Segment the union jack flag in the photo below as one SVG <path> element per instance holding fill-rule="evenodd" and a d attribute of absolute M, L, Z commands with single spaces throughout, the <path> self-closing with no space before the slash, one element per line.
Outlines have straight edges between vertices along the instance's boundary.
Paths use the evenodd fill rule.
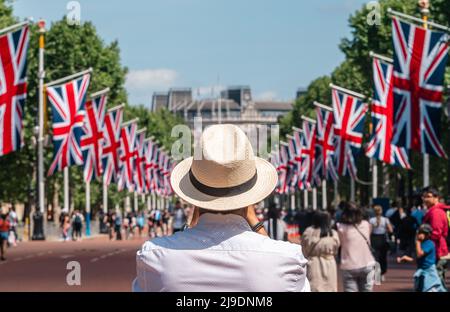
<path fill-rule="evenodd" d="M 364 125 L 365 115 L 368 109 L 366 104 L 365 104 L 359 99 L 346 93 L 333 89 L 332 94 L 333 110 L 335 123 L 334 128 L 335 140 L 335 167 L 340 175 L 345 176 L 350 172 L 351 177 L 356 179 L 357 169 L 354 156 L 355 157 L 359 151 L 362 145 L 362 133 Z"/>
<path fill-rule="evenodd" d="M 83 164 L 83 156 L 80 143 L 82 135 L 84 134 L 83 128 L 85 113 L 85 104 L 86 96 L 90 81 L 90 74 L 86 74 L 80 77 L 62 85 L 48 87 L 47 92 L 50 103 L 52 104 L 54 157 L 48 173 L 49 177 L 57 171 L 61 171 L 67 166 Z"/>
<path fill-rule="evenodd" d="M 164 158 L 162 174 L 163 184 L 163 195 L 165 196 L 169 196 L 171 192 L 170 177 L 171 161 L 169 155 L 165 154 L 164 153 Z"/>
<path fill-rule="evenodd" d="M 153 169 L 154 165 L 153 160 L 155 150 L 155 146 L 154 142 L 150 139 L 147 139 L 145 143 L 145 177 L 146 191 L 148 192 L 152 192 L 153 190 Z"/>
<path fill-rule="evenodd" d="M 152 189 L 156 194 L 160 194 L 160 184 L 161 186 L 159 173 L 160 171 L 160 165 L 161 153 L 162 153 L 157 145 L 155 143 L 155 146 L 153 158 L 153 170 Z"/>
<path fill-rule="evenodd" d="M 394 69 L 394 129 L 393 144 L 418 151 L 422 153 L 436 155 L 442 157 L 448 157 L 440 143 L 440 129 L 441 107 L 443 95 L 443 82 L 446 64 L 448 57 L 448 35 L 441 32 L 428 30 L 402 21 L 393 17 Z"/>
<path fill-rule="evenodd" d="M 294 130 L 293 137 L 294 137 L 293 141 L 295 149 L 295 166 L 297 185 L 298 189 L 304 189 L 303 180 L 300 178 L 302 166 L 302 137 L 301 133 L 302 133 L 300 129 L 296 130 Z"/>
<path fill-rule="evenodd" d="M 135 122 L 130 123 L 122 126 L 121 130 L 120 143 L 120 172 L 118 184 L 118 190 L 121 191 L 126 188 L 130 192 L 134 192 L 135 188 L 133 176 L 135 165 L 135 161 L 136 155 L 135 150 L 137 126 Z"/>
<path fill-rule="evenodd" d="M 315 175 L 316 183 L 319 179 L 323 179 L 337 181 L 338 177 L 334 164 L 333 159 L 335 152 L 334 118 L 332 111 L 318 106 L 316 108 L 317 123 L 316 130 L 316 154 Z"/>
<path fill-rule="evenodd" d="M 295 141 L 295 137 L 291 136 L 293 137 L 289 137 L 288 143 L 289 147 L 288 149 L 289 155 L 289 163 L 288 161 L 290 174 L 289 185 L 291 192 L 295 192 L 295 190 L 297 187 L 298 183 L 299 173 L 297 165 L 297 147 Z"/>
<path fill-rule="evenodd" d="M 84 135 L 81 140 L 81 145 L 83 153 L 84 163 L 84 178 L 86 182 L 90 182 L 100 177 L 103 172 L 102 162 L 101 162 L 103 139 L 104 133 L 103 128 L 107 98 L 106 94 L 94 98 L 86 103 L 86 113 L 84 127 Z"/>
<path fill-rule="evenodd" d="M 8 154 L 21 148 L 24 144 L 23 137 L 23 125 L 22 121 L 24 110 L 24 106 L 27 93 L 27 79 L 26 75 L 27 63 L 27 55 L 29 40 L 29 27 L 25 26 L 20 29 L 10 33 L 0 36 L 0 156 Z"/>
<path fill-rule="evenodd" d="M 302 163 L 300 179 L 303 180 L 303 189 L 308 188 L 313 186 L 313 178 L 315 158 L 316 140 L 316 124 L 305 120 L 303 121 L 302 142 Z"/>
<path fill-rule="evenodd" d="M 136 154 L 135 163 L 135 170 L 134 175 L 136 190 L 140 194 L 145 193 L 145 155 L 144 151 L 145 145 L 145 130 L 140 130 L 137 134 L 135 145 L 135 156 Z"/>
<path fill-rule="evenodd" d="M 120 161 L 119 157 L 120 143 L 121 127 L 123 115 L 123 111 L 122 107 L 117 107 L 107 112 L 106 117 L 105 116 L 104 131 L 104 140 L 102 157 L 102 161 L 104 172 L 104 181 L 106 185 L 110 185 L 112 183 L 117 183 L 120 170 Z"/>
<path fill-rule="evenodd" d="M 371 107 L 372 125 L 372 137 L 366 148 L 366 153 L 367 157 L 380 160 L 388 164 L 400 166 L 407 169 L 411 169 L 408 159 L 408 155 L 405 149 L 392 144 L 394 116 L 393 74 L 393 66 L 377 58 L 373 58 L 374 94 Z"/>

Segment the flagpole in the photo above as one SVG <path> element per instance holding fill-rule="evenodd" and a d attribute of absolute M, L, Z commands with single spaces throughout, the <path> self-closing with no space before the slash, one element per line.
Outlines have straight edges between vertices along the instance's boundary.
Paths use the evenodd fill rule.
<path fill-rule="evenodd" d="M 355 179 L 352 177 L 350 177 L 350 199 L 353 203 L 355 200 Z"/>
<path fill-rule="evenodd" d="M 65 167 L 63 171 L 64 177 L 64 210 L 67 214 L 68 213 L 70 212 L 69 201 L 69 167 Z"/>
<path fill-rule="evenodd" d="M 44 81 L 45 75 L 44 66 L 45 36 L 45 21 L 41 20 L 38 22 L 39 30 L 39 70 L 38 74 L 39 80 L 39 105 L 38 112 L 39 116 L 38 151 L 38 171 L 37 180 L 38 188 L 38 205 L 33 218 L 34 224 L 32 240 L 45 240 L 45 236 L 43 226 L 43 217 L 45 201 L 44 163 L 43 147 L 44 143 Z"/>
<path fill-rule="evenodd" d="M 313 210 L 316 211 L 317 209 L 317 189 L 315 186 L 312 191 L 313 196 L 312 200 L 313 200 L 312 206 L 313 204 Z"/>
<path fill-rule="evenodd" d="M 23 22 L 18 23 L 2 29 L 0 31 L 0 35 L 2 35 L 9 32 L 13 31 L 26 25 L 28 25 L 34 20 L 32 19 L 34 18 L 30 17 Z"/>
<path fill-rule="evenodd" d="M 90 227 L 91 215 L 90 194 L 90 181 L 89 181 L 87 182 L 86 183 L 86 235 L 88 238 L 91 234 Z"/>
<path fill-rule="evenodd" d="M 430 184 L 430 178 L 429 173 L 430 175 L 430 170 L 429 165 L 430 167 L 429 159 L 429 155 L 425 153 L 423 156 L 423 187 L 428 187 Z M 421 5 L 421 9 L 420 11 L 422 16 L 423 26 L 426 29 L 428 29 L 428 16 L 430 12 L 429 9 L 429 3 L 425 3 Z M 448 27 L 447 30 L 448 32 Z"/>
<path fill-rule="evenodd" d="M 138 210 L 138 198 L 137 191 L 134 191 L 134 201 L 133 212 L 137 212 Z"/>
<path fill-rule="evenodd" d="M 106 214 L 108 211 L 108 190 L 105 178 L 103 180 L 103 212 Z"/>
<path fill-rule="evenodd" d="M 372 203 L 374 199 L 378 197 L 378 170 L 377 161 L 374 159 L 372 159 L 372 176 L 373 180 L 372 191 L 372 198 L 373 196 Z"/>
<path fill-rule="evenodd" d="M 48 87 L 61 84 L 65 82 L 76 78 L 92 72 L 93 70 L 94 69 L 90 68 L 89 69 L 67 76 L 57 80 L 53 81 L 49 83 L 45 84 L 45 87 Z"/>
<path fill-rule="evenodd" d="M 308 202 L 308 190 L 306 189 L 304 189 L 304 206 L 306 211 L 308 208 L 309 203 Z"/>
<path fill-rule="evenodd" d="M 325 210 L 327 209 L 327 181 L 324 179 L 322 182 L 322 209 Z"/>

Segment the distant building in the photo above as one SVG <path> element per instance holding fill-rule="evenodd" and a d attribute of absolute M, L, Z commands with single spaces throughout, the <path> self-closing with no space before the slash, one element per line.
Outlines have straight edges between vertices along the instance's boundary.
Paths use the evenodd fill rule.
<path fill-rule="evenodd" d="M 153 102 L 152 107 L 156 110 L 162 107 L 168 108 L 171 112 L 183 118 L 188 125 L 193 129 L 195 117 L 201 117 L 203 126 L 222 123 L 229 123 L 238 125 L 245 131 L 251 131 L 255 129 L 259 126 L 270 126 L 277 125 L 279 117 L 287 114 L 293 107 L 293 101 L 281 101 L 253 100 L 250 87 L 246 86 L 234 86 L 222 91 L 219 98 L 199 99 L 193 99 L 192 93 L 192 89 L 188 88 L 184 89 L 171 89 L 166 93 L 158 93 L 153 96 Z M 165 102 L 162 94 L 166 95 L 168 101 Z M 261 147 L 257 145 L 255 149 Z M 165 106 L 160 105 L 165 103 Z"/>
<path fill-rule="evenodd" d="M 303 95 L 307 93 L 307 89 L 302 87 L 298 88 L 298 89 L 296 93 L 296 99 L 300 98 Z"/>

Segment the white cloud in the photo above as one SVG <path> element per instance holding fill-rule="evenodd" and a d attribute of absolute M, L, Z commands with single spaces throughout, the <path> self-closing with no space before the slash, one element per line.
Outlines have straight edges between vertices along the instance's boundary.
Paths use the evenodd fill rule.
<path fill-rule="evenodd" d="M 255 100 L 266 101 L 271 101 L 276 99 L 277 97 L 277 93 L 274 91 L 265 91 L 256 96 Z"/>
<path fill-rule="evenodd" d="M 167 91 L 176 84 L 179 74 L 175 70 L 169 69 L 143 69 L 139 70 L 132 70 L 128 73 L 125 86 L 129 94 L 129 99 L 131 104 L 148 104 L 151 100 L 152 96 L 155 91 Z"/>

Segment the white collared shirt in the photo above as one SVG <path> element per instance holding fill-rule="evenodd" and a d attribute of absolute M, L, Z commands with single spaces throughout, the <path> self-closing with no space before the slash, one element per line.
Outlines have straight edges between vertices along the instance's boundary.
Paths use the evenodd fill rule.
<path fill-rule="evenodd" d="M 137 277 L 133 283 L 133 291 L 139 292 L 144 291 L 157 292 L 161 291 L 178 292 L 288 292 L 310 291 L 310 286 L 306 276 L 306 267 L 307 261 L 302 254 L 301 246 L 286 242 L 272 240 L 265 236 L 252 232 L 250 227 L 244 218 L 231 214 L 224 215 L 207 213 L 201 216 L 196 227 L 166 237 L 156 238 L 143 244 L 142 249 L 137 252 Z"/>

